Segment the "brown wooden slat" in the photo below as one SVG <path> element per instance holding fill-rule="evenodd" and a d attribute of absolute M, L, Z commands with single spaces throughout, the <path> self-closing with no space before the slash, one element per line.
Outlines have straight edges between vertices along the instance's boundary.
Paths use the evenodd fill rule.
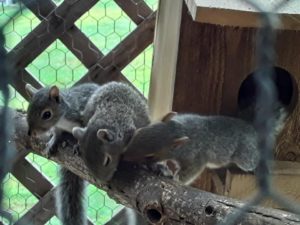
<path fill-rule="evenodd" d="M 14 80 L 13 80 L 11 85 L 28 101 L 29 101 L 29 97 L 25 89 L 25 84 L 28 83 L 29 83 L 34 86 L 34 87 L 39 89 L 40 88 L 43 86 L 37 79 L 28 72 L 26 70 L 20 69 L 17 73 Z"/>
<path fill-rule="evenodd" d="M 122 9 L 134 22 L 134 23 L 139 24 L 143 22 L 148 16 L 150 16 L 153 11 L 151 9 L 143 0 L 129 0 L 131 1 L 125 0 L 115 0 L 115 1 Z"/>
<path fill-rule="evenodd" d="M 48 179 L 41 174 L 35 167 L 24 158 L 17 157 L 20 159 L 14 165 L 11 172 L 34 196 L 38 198 L 38 199 L 43 198 L 48 195 L 48 193 L 52 188 L 53 190 L 53 186 Z M 47 215 L 48 217 L 47 221 L 52 218 L 55 214 L 55 205 L 53 201 L 47 202 L 43 200 L 42 199 L 47 206 L 47 208 L 52 208 L 49 206 L 52 206 L 53 210 L 52 209 L 53 214 L 50 214 L 50 212 L 43 212 L 43 208 L 41 208 L 41 211 L 38 211 L 36 207 L 33 211 L 29 210 L 31 211 L 29 215 L 32 216 L 34 211 L 36 214 L 38 214 L 42 213 L 43 217 L 42 216 L 43 220 L 45 220 Z M 92 221 L 88 221 L 88 225 L 93 225 Z M 25 221 L 22 216 L 22 221 Z M 25 217 L 29 212 L 24 215 Z M 48 198 L 48 200 L 52 200 L 50 199 Z M 19 153 L 22 154 L 24 153 Z"/>
<path fill-rule="evenodd" d="M 70 28 L 78 18 L 82 15 L 94 5 L 97 3 L 97 0 L 80 0 L 74 1 L 70 0 L 66 0 L 58 7 L 49 14 L 46 19 L 41 22 L 30 34 L 11 51 L 8 55 L 14 61 L 17 68 L 24 68 L 54 41 L 58 37 L 65 34 L 66 30 Z"/>
<path fill-rule="evenodd" d="M 83 32 L 74 25 L 58 38 L 59 38 L 68 49 L 88 68 L 96 63 L 99 58 L 103 57 L 103 54 L 99 50 L 89 39 Z M 50 14 L 57 6 L 50 0 L 38 0 L 30 2 L 25 6 L 28 8 L 40 19 L 42 19 Z"/>
<path fill-rule="evenodd" d="M 47 194 L 47 192 L 53 188 L 53 185 L 30 163 L 29 163 L 25 158 L 21 159 L 15 164 L 12 169 L 12 173 L 35 197 L 40 198 Z"/>
<path fill-rule="evenodd" d="M 46 223 L 55 213 L 55 206 L 54 208 L 55 202 L 55 189 L 53 189 L 47 193 L 44 197 L 40 199 L 38 203 L 37 203 L 26 213 L 14 224 L 17 225 L 23 225 L 28 224 L 28 222 L 33 225 L 42 225 Z"/>
<path fill-rule="evenodd" d="M 89 70 L 87 74 L 78 81 L 78 83 L 81 83 L 89 81 L 93 81 L 99 83 L 104 83 L 110 80 L 116 80 L 124 78 L 119 78 L 121 70 L 139 54 L 150 44 L 152 43 L 154 35 L 155 22 L 156 16 L 156 12 L 154 12 L 145 20 L 129 35 L 120 43 L 108 54 L 104 57 L 98 61 L 98 63 Z"/>

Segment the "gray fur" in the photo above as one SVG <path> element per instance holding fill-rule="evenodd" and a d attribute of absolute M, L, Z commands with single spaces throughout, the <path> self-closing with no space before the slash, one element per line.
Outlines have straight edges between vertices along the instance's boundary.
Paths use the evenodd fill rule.
<path fill-rule="evenodd" d="M 132 154 L 138 155 L 138 150 L 140 153 L 140 158 L 143 152 L 154 152 L 155 160 L 162 161 L 170 159 L 178 162 L 180 169 L 175 172 L 181 182 L 189 184 L 199 175 L 205 167 L 214 168 L 222 167 L 232 163 L 236 164 L 240 168 L 245 171 L 253 171 L 257 166 L 259 158 L 259 151 L 257 147 L 257 134 L 252 124 L 237 118 L 221 116 L 203 116 L 191 114 L 175 115 L 171 120 L 164 122 L 159 122 L 148 126 L 139 130 L 134 136 L 127 147 L 124 156 L 125 160 L 131 157 Z M 176 147 L 172 146 L 174 140 L 185 136 L 189 137 L 190 141 Z M 283 124 L 284 115 L 277 120 L 278 126 Z M 278 132 L 274 128 L 274 133 Z M 163 155 L 160 151 L 164 151 Z M 165 170 L 162 174 L 166 174 Z"/>
<path fill-rule="evenodd" d="M 80 150 L 82 157 L 89 168 L 98 179 L 104 182 L 112 178 L 119 162 L 119 158 L 125 146 L 128 142 L 133 134 L 136 128 L 148 125 L 150 121 L 149 117 L 147 104 L 140 94 L 134 90 L 129 85 L 116 82 L 111 82 L 104 85 L 93 94 L 89 101 L 83 114 L 84 118 L 84 121 L 88 121 L 86 130 L 84 133 L 83 137 L 78 137 L 80 146 Z M 107 131 L 107 138 L 100 140 L 97 136 L 98 129 L 103 129 Z M 105 155 L 110 157 L 109 163 L 106 164 Z M 73 134 L 75 136 L 75 127 Z"/>
<path fill-rule="evenodd" d="M 29 104 L 27 112 L 27 119 L 30 131 L 31 130 L 37 131 L 39 133 L 45 132 L 54 127 L 60 119 L 64 116 L 68 120 L 76 123 L 81 124 L 81 119 L 82 111 L 84 110 L 89 98 L 92 94 L 99 86 L 95 84 L 88 83 L 76 86 L 69 89 L 60 90 L 60 99 L 59 103 L 49 98 L 50 87 L 41 88 L 32 98 Z M 45 121 L 41 119 L 41 112 L 47 108 L 51 108 L 54 114 L 52 120 Z"/>
<path fill-rule="evenodd" d="M 83 199 L 85 195 L 85 187 L 86 185 L 84 181 L 65 168 L 61 167 L 60 172 L 61 180 L 56 193 L 56 200 L 57 198 L 56 204 L 58 216 L 61 221 L 63 225 L 86 225 L 87 223 L 86 211 L 86 207 Z"/>
<path fill-rule="evenodd" d="M 82 111 L 84 110 L 89 98 L 99 87 L 97 84 L 83 84 L 71 88 L 59 91 L 59 97 L 54 99 L 49 97 L 49 95 L 51 88 L 43 88 L 34 93 L 30 102 L 27 113 L 27 119 L 29 127 L 29 131 L 39 133 L 45 132 L 53 128 L 53 136 L 48 143 L 46 153 L 50 155 L 56 152 L 57 145 L 61 137 L 62 131 L 70 132 L 74 126 L 81 126 L 83 122 L 82 117 Z M 61 168 L 61 177 L 56 200 L 58 213 L 63 225 L 74 225 L 76 224 L 85 225 L 87 222 L 82 198 L 85 191 L 85 182 L 76 175 L 64 168 Z M 46 109 L 50 109 L 53 114 L 52 118 L 46 121 L 41 118 L 41 114 Z"/>

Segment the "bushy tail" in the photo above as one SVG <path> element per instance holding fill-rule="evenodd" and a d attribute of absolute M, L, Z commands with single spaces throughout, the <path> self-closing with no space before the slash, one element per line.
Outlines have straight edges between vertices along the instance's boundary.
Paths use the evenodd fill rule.
<path fill-rule="evenodd" d="M 287 117 L 287 113 L 288 114 L 286 109 L 282 104 L 278 103 L 277 102 L 274 108 L 274 117 L 273 117 L 275 121 L 274 121 L 275 126 L 273 132 L 274 137 L 277 137 L 282 130 L 285 124 L 285 121 Z M 250 123 L 254 123 L 255 116 L 256 110 L 259 110 L 253 104 L 243 109 L 238 112 L 238 117 Z"/>
<path fill-rule="evenodd" d="M 58 216 L 60 219 L 63 225 L 87 225 L 87 219 L 83 200 L 85 192 L 85 181 L 80 178 L 65 168 L 61 167 L 60 172 L 61 177 L 59 186 L 56 195 L 56 204 Z"/>

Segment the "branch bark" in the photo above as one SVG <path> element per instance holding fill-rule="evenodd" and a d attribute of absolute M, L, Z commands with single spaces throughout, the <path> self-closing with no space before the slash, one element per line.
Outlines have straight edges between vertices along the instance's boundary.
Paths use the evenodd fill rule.
<path fill-rule="evenodd" d="M 103 184 L 95 179 L 84 164 L 81 158 L 72 154 L 72 150 L 73 140 L 66 140 L 66 146 L 60 147 L 57 155 L 50 159 L 65 167 L 87 181 L 108 192 L 109 196 L 124 205 L 135 209 L 141 213 L 151 224 L 164 224 L 168 225 L 185 224 L 196 225 L 200 224 L 213 225 L 217 224 L 223 220 L 229 214 L 233 212 L 241 206 L 242 202 L 189 187 L 181 185 L 168 179 L 162 177 L 158 177 L 145 170 L 138 165 L 121 162 L 118 170 L 112 180 L 107 184 Z M 295 215 L 283 211 L 258 207 L 254 207 L 244 216 L 241 224 L 248 225 L 261 225 L 265 224 L 276 225 L 288 224 L 295 225 L 300 223 L 300 219 Z M 27 136 L 27 124 L 25 118 L 26 114 L 22 112 L 15 112 L 14 116 L 14 120 L 16 128 L 12 138 L 15 142 L 18 150 L 30 149 L 39 155 L 43 155 L 43 151 L 47 138 L 31 139 Z"/>

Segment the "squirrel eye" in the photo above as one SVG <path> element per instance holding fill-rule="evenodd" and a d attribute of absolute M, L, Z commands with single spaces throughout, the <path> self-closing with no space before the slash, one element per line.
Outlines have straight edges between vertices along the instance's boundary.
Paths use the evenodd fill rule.
<path fill-rule="evenodd" d="M 104 168 L 105 167 L 109 166 L 110 162 L 111 164 L 111 160 L 112 160 L 110 155 L 106 153 L 105 154 L 104 160 L 103 163 Z"/>
<path fill-rule="evenodd" d="M 44 120 L 49 120 L 52 116 L 52 115 L 51 111 L 47 110 L 48 111 L 44 111 L 42 114 L 41 118 Z"/>

